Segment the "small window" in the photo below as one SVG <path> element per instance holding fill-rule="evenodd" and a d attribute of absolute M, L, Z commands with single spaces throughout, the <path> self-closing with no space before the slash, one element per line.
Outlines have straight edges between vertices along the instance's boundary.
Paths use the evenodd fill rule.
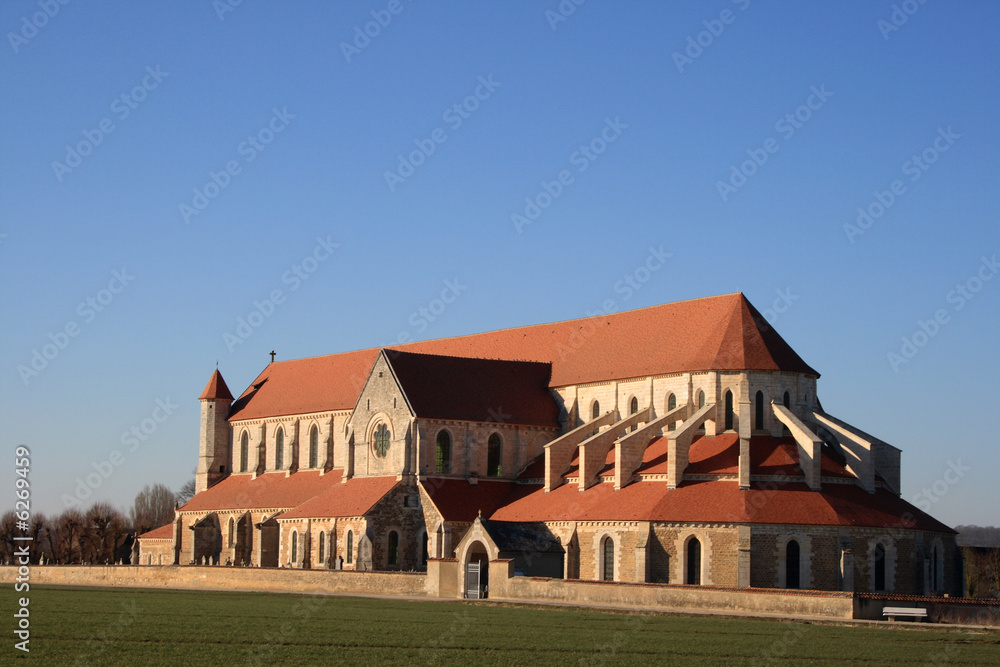
<path fill-rule="evenodd" d="M 677 408 L 676 404 L 677 400 L 675 394 L 671 393 L 667 399 L 667 413 Z M 671 421 L 668 426 L 668 430 L 673 431 L 676 427 L 676 421 Z"/>
<path fill-rule="evenodd" d="M 318 559 L 320 566 L 323 563 L 325 554 L 325 534 L 322 530 L 319 534 L 318 547 Z"/>
<path fill-rule="evenodd" d="M 282 470 L 284 467 L 284 436 L 283 429 L 279 427 L 276 433 L 275 442 L 276 451 L 275 452 L 275 470 Z"/>
<path fill-rule="evenodd" d="M 790 406 L 790 395 L 788 391 L 785 391 L 783 395 L 783 404 L 785 408 L 789 408 Z"/>
<path fill-rule="evenodd" d="M 248 453 L 248 434 L 245 430 L 241 436 L 240 463 L 240 468 L 241 472 L 247 472 L 249 460 Z"/>
<path fill-rule="evenodd" d="M 613 540 L 609 535 L 602 540 L 602 557 L 603 561 L 602 578 L 605 581 L 614 581 L 614 560 L 615 546 Z"/>
<path fill-rule="evenodd" d="M 234 518 L 230 517 L 228 524 L 228 546 L 232 547 L 234 544 L 235 527 L 235 523 Z"/>
<path fill-rule="evenodd" d="M 502 475 L 502 444 L 500 436 L 496 433 L 490 436 L 488 442 L 487 475 L 491 477 L 498 477 Z"/>
<path fill-rule="evenodd" d="M 291 536 L 291 562 L 294 564 L 297 560 L 297 533 L 294 531 L 292 531 Z"/>
<path fill-rule="evenodd" d="M 427 532 L 423 530 L 421 537 L 420 565 L 425 568 L 429 557 L 428 545 L 429 541 Z"/>
<path fill-rule="evenodd" d="M 706 399 L 705 393 L 703 390 L 699 390 L 698 395 L 697 404 L 698 408 L 704 408 Z"/>
<path fill-rule="evenodd" d="M 391 434 L 386 423 L 380 423 L 373 434 L 373 449 L 376 456 L 383 459 L 387 456 L 391 443 Z"/>
<path fill-rule="evenodd" d="M 318 429 L 316 425 L 313 425 L 310 431 L 309 442 L 309 468 L 318 468 Z"/>
<path fill-rule="evenodd" d="M 595 400 L 592 407 L 592 419 L 597 419 L 600 415 L 600 406 L 599 401 Z"/>
<path fill-rule="evenodd" d="M 725 397 L 725 430 L 733 430 L 734 426 L 733 397 L 732 392 L 727 390 Z"/>
<path fill-rule="evenodd" d="M 764 415 L 765 411 L 764 406 L 764 396 L 762 391 L 758 390 L 755 396 L 755 429 L 760 430 L 764 429 Z"/>
<path fill-rule="evenodd" d="M 639 406 L 637 397 L 632 397 L 630 404 L 630 415 L 637 414 L 639 410 Z M 637 430 L 638 426 L 637 424 L 633 424 L 631 428 L 633 432 Z"/>
<path fill-rule="evenodd" d="M 346 563 L 353 563 L 353 532 L 348 530 L 346 538 Z"/>
<path fill-rule="evenodd" d="M 398 565 L 398 533 L 395 531 L 390 531 L 387 540 L 387 564 L 390 566 Z"/>
<path fill-rule="evenodd" d="M 435 468 L 437 473 L 447 474 L 451 474 L 451 437 L 448 431 L 441 429 L 437 435 L 436 442 L 436 447 Z"/>

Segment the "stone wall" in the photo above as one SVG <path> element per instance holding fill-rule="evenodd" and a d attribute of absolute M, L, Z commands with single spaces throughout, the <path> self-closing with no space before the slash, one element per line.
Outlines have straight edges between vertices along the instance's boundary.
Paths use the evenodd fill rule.
<path fill-rule="evenodd" d="M 494 599 L 534 601 L 549 600 L 580 604 L 592 604 L 648 610 L 672 610 L 685 609 L 726 613 L 742 613 L 785 616 L 808 616 L 828 618 L 852 618 L 854 611 L 853 597 L 850 593 L 828 592 L 824 593 L 810 592 L 757 591 L 697 586 L 675 586 L 518 577 L 512 577 L 512 561 L 498 560 L 490 563 L 490 596 Z M 438 566 L 449 566 L 443 560 Z"/>
<path fill-rule="evenodd" d="M 268 592 L 360 594 L 415 596 L 425 596 L 425 578 L 423 574 L 401 573 L 270 569 L 222 567 L 168 566 L 163 567 L 121 566 L 31 566 L 31 585 L 102 586 Z M 0 583 L 14 584 L 17 567 L 0 566 Z"/>

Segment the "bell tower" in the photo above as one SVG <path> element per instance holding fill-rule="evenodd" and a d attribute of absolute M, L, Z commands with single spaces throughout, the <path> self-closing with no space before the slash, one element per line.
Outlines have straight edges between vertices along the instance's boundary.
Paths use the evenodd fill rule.
<path fill-rule="evenodd" d="M 225 477 L 231 472 L 229 468 L 231 460 L 231 439 L 228 419 L 233 397 L 218 369 L 216 369 L 199 398 L 201 405 L 199 461 L 196 474 L 195 493 L 201 493 Z"/>

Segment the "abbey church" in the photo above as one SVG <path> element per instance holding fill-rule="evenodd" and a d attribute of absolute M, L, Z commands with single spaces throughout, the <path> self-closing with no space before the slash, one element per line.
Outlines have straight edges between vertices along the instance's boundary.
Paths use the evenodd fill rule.
<path fill-rule="evenodd" d="M 900 450 L 823 410 L 817 392 L 818 374 L 779 336 L 740 292 L 576 320 L 272 363 L 235 399 L 217 369 L 201 395 L 201 429 L 195 496 L 176 511 L 174 522 L 139 537 L 141 565 L 172 564 L 419 572 L 438 561 L 457 562 L 455 590 L 474 598 L 485 590 L 486 563 L 507 557 L 518 575 L 599 581 L 921 594 L 962 594 L 961 562 L 953 530 L 900 498 Z"/>

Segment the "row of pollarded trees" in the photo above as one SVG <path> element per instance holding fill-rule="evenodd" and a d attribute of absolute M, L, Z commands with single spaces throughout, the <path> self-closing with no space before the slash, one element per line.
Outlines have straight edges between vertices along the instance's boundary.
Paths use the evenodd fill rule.
<path fill-rule="evenodd" d="M 16 549 L 28 544 L 31 563 L 78 564 L 110 564 L 130 562 L 133 542 L 136 536 L 173 521 L 176 504 L 185 501 L 185 488 L 176 494 L 161 483 L 141 489 L 127 515 L 106 501 L 98 501 L 86 509 L 70 508 L 58 515 L 33 514 L 28 522 L 28 531 L 18 530 L 15 512 L 9 511 L 0 518 L 0 563 L 13 564 Z M 31 541 L 18 541 L 13 538 L 26 535 L 32 537 Z"/>

